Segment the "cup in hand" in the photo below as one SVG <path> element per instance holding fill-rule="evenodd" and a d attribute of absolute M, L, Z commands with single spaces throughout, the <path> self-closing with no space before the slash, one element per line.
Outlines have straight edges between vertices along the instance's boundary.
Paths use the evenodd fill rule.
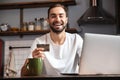
<path fill-rule="evenodd" d="M 40 58 L 28 58 L 28 63 L 26 67 L 27 67 L 28 72 L 28 76 L 40 76 L 42 74 L 43 66 L 43 60 Z"/>

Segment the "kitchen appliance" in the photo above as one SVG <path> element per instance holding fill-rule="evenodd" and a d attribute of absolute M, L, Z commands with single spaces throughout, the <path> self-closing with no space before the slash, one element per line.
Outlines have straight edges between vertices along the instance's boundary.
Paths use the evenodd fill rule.
<path fill-rule="evenodd" d="M 0 77 L 3 77 L 4 67 L 4 42 L 1 38 L 0 40 Z"/>
<path fill-rule="evenodd" d="M 82 24 L 88 23 L 89 24 L 111 24 L 115 23 L 115 21 L 112 15 L 111 15 L 105 11 L 102 7 L 102 0 L 90 0 L 90 6 L 84 14 L 80 17 L 78 21 L 77 21 L 79 26 Z"/>

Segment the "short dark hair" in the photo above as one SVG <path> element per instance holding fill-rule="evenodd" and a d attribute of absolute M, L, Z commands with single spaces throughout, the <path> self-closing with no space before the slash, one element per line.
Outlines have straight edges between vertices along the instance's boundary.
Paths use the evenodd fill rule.
<path fill-rule="evenodd" d="M 66 13 L 66 16 L 68 16 L 68 12 L 67 14 L 68 10 L 67 7 L 59 3 L 60 4 L 55 4 L 49 7 L 48 12 L 48 17 L 49 19 L 49 14 L 51 9 L 56 7 L 60 7 L 63 8 Z"/>

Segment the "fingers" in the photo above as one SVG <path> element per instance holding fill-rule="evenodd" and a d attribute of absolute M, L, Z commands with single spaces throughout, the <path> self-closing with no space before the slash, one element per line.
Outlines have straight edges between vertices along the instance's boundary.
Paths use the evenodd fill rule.
<path fill-rule="evenodd" d="M 33 53 L 37 53 L 39 51 L 44 51 L 44 48 L 36 48 L 33 52 Z"/>
<path fill-rule="evenodd" d="M 44 48 L 36 48 L 32 53 L 33 58 L 40 58 L 44 59 L 45 57 L 43 50 L 44 52 Z"/>

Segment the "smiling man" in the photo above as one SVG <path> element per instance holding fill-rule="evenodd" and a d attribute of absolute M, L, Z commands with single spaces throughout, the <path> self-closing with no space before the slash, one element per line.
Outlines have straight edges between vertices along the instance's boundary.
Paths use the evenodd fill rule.
<path fill-rule="evenodd" d="M 83 42 L 83 39 L 77 34 L 73 34 L 66 32 L 65 31 L 68 20 L 67 9 L 66 7 L 60 4 L 56 4 L 52 6 L 48 9 L 48 17 L 47 21 L 48 21 L 50 28 L 50 32 L 42 36 L 38 37 L 34 40 L 33 45 L 31 47 L 31 52 L 29 56 L 29 58 L 42 58 L 44 62 L 44 70 L 42 71 L 46 72 L 43 74 L 52 75 L 58 75 L 62 73 L 78 73 L 79 69 L 78 65 L 79 59 L 81 55 L 82 46 Z M 36 44 L 49 44 L 49 49 L 50 51 L 46 52 L 45 53 L 44 48 L 38 47 L 40 48 L 37 48 Z M 21 75 L 23 76 L 27 75 L 27 71 L 26 71 L 25 67 L 28 61 L 26 60 L 25 64 L 24 65 L 21 70 Z"/>

